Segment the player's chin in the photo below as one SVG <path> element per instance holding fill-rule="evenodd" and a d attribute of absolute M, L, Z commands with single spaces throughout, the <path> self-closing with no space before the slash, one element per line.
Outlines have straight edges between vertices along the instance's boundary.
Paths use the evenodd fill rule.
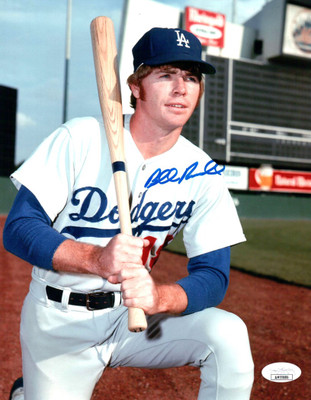
<path fill-rule="evenodd" d="M 167 108 L 166 114 L 167 116 L 167 121 L 171 120 L 172 124 L 178 126 L 182 126 L 187 122 L 191 115 L 191 113 L 189 109 L 187 108 L 177 109 L 179 108 Z"/>

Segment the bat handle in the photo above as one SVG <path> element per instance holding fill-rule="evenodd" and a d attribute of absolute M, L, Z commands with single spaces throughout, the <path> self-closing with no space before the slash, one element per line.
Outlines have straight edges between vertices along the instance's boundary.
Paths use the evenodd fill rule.
<path fill-rule="evenodd" d="M 120 224 L 120 231 L 125 234 L 132 235 L 132 230 L 129 206 L 128 197 L 129 199 L 128 188 L 127 176 L 126 174 L 124 161 L 119 161 L 124 159 L 124 154 L 122 154 L 118 160 L 117 165 L 114 159 L 112 165 L 116 191 Z M 128 308 L 128 329 L 132 332 L 139 332 L 144 331 L 147 327 L 147 323 L 145 315 L 143 309 L 133 308 Z M 124 167 L 122 166 L 124 163 Z"/>
<path fill-rule="evenodd" d="M 147 323 L 145 315 L 143 309 L 133 308 L 132 307 L 128 309 L 128 329 L 132 332 L 140 332 L 144 331 L 147 327 Z"/>

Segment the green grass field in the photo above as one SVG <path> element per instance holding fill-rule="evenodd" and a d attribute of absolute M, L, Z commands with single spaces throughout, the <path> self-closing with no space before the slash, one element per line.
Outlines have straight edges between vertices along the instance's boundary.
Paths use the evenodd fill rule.
<path fill-rule="evenodd" d="M 311 287 L 311 220 L 284 220 L 262 219 L 246 219 L 242 218 L 241 222 L 248 241 L 233 247 L 231 255 L 231 266 L 254 274 L 269 277 L 283 281 Z M 184 254 L 185 252 L 181 233 L 168 248 L 168 250 Z"/>

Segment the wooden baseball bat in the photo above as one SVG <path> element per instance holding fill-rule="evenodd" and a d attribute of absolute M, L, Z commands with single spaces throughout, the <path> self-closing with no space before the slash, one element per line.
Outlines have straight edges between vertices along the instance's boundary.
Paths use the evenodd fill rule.
<path fill-rule="evenodd" d="M 129 204 L 129 197 L 128 184 L 125 165 L 123 130 L 123 120 L 121 94 L 119 79 L 116 44 L 113 23 L 108 17 L 102 16 L 94 19 L 91 23 L 91 33 L 96 77 L 98 92 L 103 119 L 109 147 L 116 192 L 119 216 L 122 233 L 132 235 L 132 231 Z M 146 318 L 143 310 L 135 308 L 129 308 L 128 313 L 128 327 L 130 331 L 137 332 L 145 330 L 147 326 Z"/>

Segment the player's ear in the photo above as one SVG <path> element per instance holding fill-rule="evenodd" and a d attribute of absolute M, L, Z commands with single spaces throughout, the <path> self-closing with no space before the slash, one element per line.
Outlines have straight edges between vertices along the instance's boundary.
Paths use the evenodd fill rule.
<path fill-rule="evenodd" d="M 139 99 L 140 97 L 140 87 L 137 85 L 133 83 L 130 83 L 129 86 L 133 95 L 136 99 Z"/>

